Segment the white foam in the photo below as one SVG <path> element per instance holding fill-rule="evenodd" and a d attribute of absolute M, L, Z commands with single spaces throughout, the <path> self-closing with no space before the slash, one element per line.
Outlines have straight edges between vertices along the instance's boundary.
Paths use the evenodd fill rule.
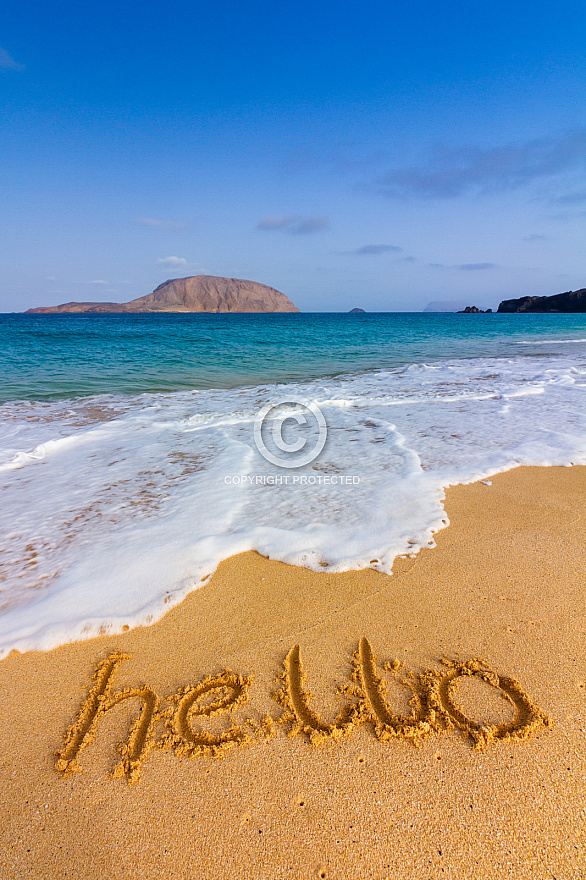
<path fill-rule="evenodd" d="M 565 344 L 584 343 L 586 342 L 586 338 L 572 338 L 570 339 L 561 339 L 539 340 L 515 340 L 515 344 L 522 345 L 550 345 Z"/>
<path fill-rule="evenodd" d="M 448 523 L 442 503 L 446 486 L 484 479 L 518 465 L 567 465 L 586 462 L 586 357 L 568 356 L 461 360 L 288 385 L 124 397 L 107 396 L 39 404 L 9 403 L 0 408 L 1 563 L 3 578 L 0 593 L 0 656 L 12 649 L 48 649 L 64 642 L 154 621 L 207 578 L 224 557 L 247 550 L 318 571 L 373 568 L 390 573 L 394 558 L 433 544 L 433 535 Z M 348 485 L 272 485 L 249 479 L 284 473 L 260 457 L 253 440 L 253 421 L 261 406 L 288 396 L 319 404 L 329 427 L 328 441 L 318 460 L 294 473 L 306 477 L 359 477 Z"/>

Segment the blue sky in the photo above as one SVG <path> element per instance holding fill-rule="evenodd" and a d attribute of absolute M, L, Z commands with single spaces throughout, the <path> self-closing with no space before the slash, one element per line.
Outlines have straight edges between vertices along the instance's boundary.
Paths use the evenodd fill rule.
<path fill-rule="evenodd" d="M 419 310 L 432 300 L 460 300 L 486 307 L 512 296 L 553 293 L 586 286 L 586 5 L 582 2 L 471 2 L 357 3 L 193 2 L 72 4 L 38 2 L 29 7 L 7 0 L 0 15 L 0 90 L 2 109 L 0 140 L 0 311 L 12 311 L 73 300 L 127 300 L 149 292 L 166 278 L 201 273 L 249 278 L 278 287 L 303 310 Z"/>

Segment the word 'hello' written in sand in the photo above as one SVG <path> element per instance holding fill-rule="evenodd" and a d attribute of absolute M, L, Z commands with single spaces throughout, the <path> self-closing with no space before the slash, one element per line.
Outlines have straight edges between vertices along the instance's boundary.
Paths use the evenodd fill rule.
<path fill-rule="evenodd" d="M 232 712 L 248 700 L 253 678 L 227 670 L 180 689 L 168 699 L 170 706 L 162 709 L 160 697 L 147 685 L 119 690 L 113 690 L 113 681 L 117 668 L 130 655 L 114 652 L 98 664 L 86 697 L 74 722 L 67 731 L 63 748 L 57 754 L 57 768 L 64 773 L 79 769 L 78 756 L 94 739 L 101 718 L 116 706 L 131 700 L 139 700 L 139 711 L 132 721 L 126 741 L 117 745 L 121 759 L 114 769 L 114 776 L 126 776 L 129 781 L 137 781 L 143 761 L 154 746 L 172 749 L 178 756 L 220 756 L 228 749 L 272 736 L 275 722 L 287 725 L 290 736 L 304 735 L 314 746 L 329 738 L 338 739 L 350 733 L 357 724 L 370 724 L 378 740 L 385 743 L 394 738 L 407 739 L 417 746 L 424 738 L 456 726 L 471 739 L 475 747 L 482 749 L 495 740 L 525 740 L 542 726 L 551 726 L 550 718 L 537 707 L 516 680 L 495 673 L 482 661 L 473 659 L 465 662 L 443 660 L 443 670 L 428 669 L 418 675 L 408 674 L 398 681 L 410 691 L 409 714 L 396 715 L 389 704 L 386 684 L 379 672 L 375 655 L 368 640 L 363 637 L 352 658 L 352 682 L 339 690 L 348 699 L 333 723 L 324 722 L 312 706 L 298 645 L 292 648 L 285 659 L 275 698 L 284 710 L 277 720 L 268 715 L 260 722 L 249 718 L 240 725 L 233 724 L 218 734 L 207 731 L 196 725 L 206 718 Z M 457 692 L 460 682 L 469 676 L 476 677 L 499 690 L 515 711 L 512 720 L 498 724 L 486 724 L 469 718 L 458 704 Z M 381 664 L 384 672 L 396 674 L 400 667 L 399 661 Z M 161 723 L 165 725 L 163 734 L 156 741 L 156 729 Z"/>

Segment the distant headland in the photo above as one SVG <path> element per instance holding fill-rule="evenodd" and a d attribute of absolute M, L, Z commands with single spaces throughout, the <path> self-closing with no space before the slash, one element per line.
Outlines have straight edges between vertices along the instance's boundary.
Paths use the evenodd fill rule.
<path fill-rule="evenodd" d="M 149 294 L 126 303 L 102 302 L 71 302 L 55 306 L 28 309 L 26 314 L 77 313 L 159 313 L 163 312 L 184 313 L 251 313 L 272 312 L 291 313 L 300 311 L 286 295 L 271 287 L 254 281 L 205 275 L 166 280 Z"/>
<path fill-rule="evenodd" d="M 586 312 L 586 288 L 575 291 L 571 291 L 551 296 L 528 296 L 502 301 L 498 308 L 498 313 L 552 313 L 556 312 L 569 313 L 575 313 Z"/>

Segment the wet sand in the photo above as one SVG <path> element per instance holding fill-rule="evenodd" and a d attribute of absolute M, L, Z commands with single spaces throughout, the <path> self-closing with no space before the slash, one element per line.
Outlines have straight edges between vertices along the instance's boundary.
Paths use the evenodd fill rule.
<path fill-rule="evenodd" d="M 0 664 L 1 821 L 0 876 L 8 878 L 222 878 L 419 878 L 586 878 L 586 467 L 569 468 L 521 468 L 484 483 L 450 489 L 445 506 L 452 524 L 437 535 L 437 547 L 396 563 L 392 578 L 370 570 L 334 575 L 289 567 L 249 553 L 226 560 L 208 583 L 151 627 L 69 645 L 47 653 L 12 654 Z"/>

